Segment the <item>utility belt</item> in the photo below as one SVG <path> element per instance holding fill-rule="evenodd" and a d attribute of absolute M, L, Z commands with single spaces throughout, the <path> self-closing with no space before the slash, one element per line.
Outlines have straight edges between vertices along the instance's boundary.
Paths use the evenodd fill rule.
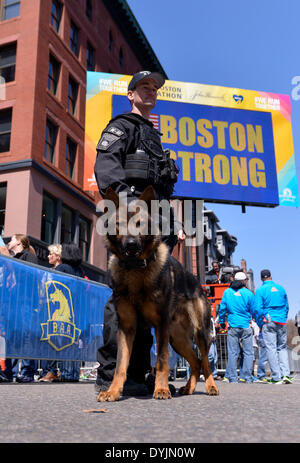
<path fill-rule="evenodd" d="M 170 158 L 170 151 L 166 150 L 158 155 L 148 154 L 146 151 L 138 149 L 135 153 L 127 154 L 124 167 L 125 170 L 126 180 L 128 184 L 133 183 L 134 185 L 134 181 L 145 181 L 145 184 L 152 184 L 159 192 L 168 197 L 170 197 L 173 192 L 179 171 L 173 159 Z"/>

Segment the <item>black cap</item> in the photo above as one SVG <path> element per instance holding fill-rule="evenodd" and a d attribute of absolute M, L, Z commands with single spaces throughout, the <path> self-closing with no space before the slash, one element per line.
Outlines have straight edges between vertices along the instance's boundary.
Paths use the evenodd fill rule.
<path fill-rule="evenodd" d="M 265 269 L 261 271 L 261 279 L 263 279 L 271 277 L 271 272 L 267 269 Z"/>
<path fill-rule="evenodd" d="M 159 89 L 160 88 L 164 85 L 165 81 L 164 77 L 159 73 L 155 72 L 145 71 L 141 71 L 135 74 L 134 74 L 128 86 L 128 90 L 134 90 L 136 87 L 137 83 L 146 78 L 150 78 L 154 80 L 157 84 Z"/>

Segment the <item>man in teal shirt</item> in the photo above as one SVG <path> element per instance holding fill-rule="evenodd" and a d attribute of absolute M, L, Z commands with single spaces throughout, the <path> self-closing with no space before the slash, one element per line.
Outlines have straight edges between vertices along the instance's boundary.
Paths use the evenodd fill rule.
<path fill-rule="evenodd" d="M 262 331 L 263 339 L 265 343 L 267 351 L 268 359 L 272 374 L 272 378 L 269 382 L 273 384 L 291 383 L 290 373 L 287 349 L 286 345 L 287 341 L 287 328 L 286 324 L 289 308 L 287 294 L 283 287 L 273 282 L 271 272 L 267 269 L 261 270 L 261 279 L 263 283 L 261 287 L 257 289 L 255 296 L 256 303 L 257 321 L 258 325 L 262 327 Z"/>
<path fill-rule="evenodd" d="M 253 353 L 252 330 L 250 326 L 251 320 L 255 313 L 255 299 L 253 293 L 246 287 L 247 281 L 247 275 L 243 272 L 237 272 L 229 288 L 225 290 L 221 302 L 219 312 L 219 323 L 223 329 L 225 326 L 225 318 L 227 317 L 229 327 L 227 337 L 228 360 L 226 370 L 226 377 L 229 381 L 234 383 L 238 382 L 237 369 L 237 361 L 240 354 L 240 344 L 243 352 L 243 365 L 240 372 L 240 381 L 251 383 L 253 380 L 252 376 L 253 360 Z"/>

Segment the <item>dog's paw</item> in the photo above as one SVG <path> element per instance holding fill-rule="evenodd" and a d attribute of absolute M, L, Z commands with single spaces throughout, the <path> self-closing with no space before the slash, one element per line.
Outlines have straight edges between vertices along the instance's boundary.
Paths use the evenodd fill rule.
<path fill-rule="evenodd" d="M 116 401 L 120 398 L 120 393 L 107 390 L 108 391 L 103 391 L 98 394 L 97 398 L 97 402 L 103 402 L 107 401 L 111 402 Z"/>
<path fill-rule="evenodd" d="M 208 388 L 207 389 L 207 395 L 214 396 L 219 395 L 219 391 L 217 386 L 215 385 L 213 385 Z"/>
<path fill-rule="evenodd" d="M 182 395 L 189 395 L 193 394 L 194 391 L 192 390 L 191 389 L 189 385 L 188 385 L 181 387 L 179 390 L 179 394 Z"/>
<path fill-rule="evenodd" d="M 163 400 L 167 399 L 171 399 L 172 397 L 171 393 L 169 389 L 170 388 L 158 388 L 154 390 L 153 397 L 155 399 L 159 399 L 159 400 L 163 399 Z"/>

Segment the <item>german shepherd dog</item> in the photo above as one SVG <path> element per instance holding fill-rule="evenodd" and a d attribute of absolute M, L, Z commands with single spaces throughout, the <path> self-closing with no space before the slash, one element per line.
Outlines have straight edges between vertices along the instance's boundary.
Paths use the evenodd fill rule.
<path fill-rule="evenodd" d="M 171 398 L 168 382 L 169 369 L 168 358 L 168 342 L 174 350 L 188 361 L 191 372 L 188 383 L 179 390 L 180 395 L 188 395 L 193 393 L 200 375 L 201 364 L 205 378 L 207 395 L 218 395 L 219 391 L 215 383 L 209 366 L 208 355 L 210 344 L 210 331 L 211 307 L 197 279 L 183 268 L 177 260 L 170 256 L 168 247 L 161 241 L 161 235 L 146 233 L 119 235 L 120 221 L 118 212 L 119 204 L 119 196 L 109 187 L 104 198 L 115 202 L 116 212 L 111 219 L 116 221 L 116 234 L 106 234 L 105 241 L 111 255 L 109 264 L 119 321 L 117 363 L 113 380 L 108 390 L 99 393 L 97 401 L 114 401 L 119 399 L 125 382 L 137 324 L 137 314 L 141 315 L 149 325 L 154 326 L 157 345 L 157 356 L 155 386 L 153 395 L 154 399 L 167 399 Z M 149 185 L 138 199 L 145 201 L 148 206 L 155 197 L 154 189 Z M 198 345 L 201 355 L 201 362 L 193 349 L 193 341 Z M 128 212 L 128 219 L 132 218 L 132 213 Z M 146 220 L 151 220 L 149 215 Z"/>

